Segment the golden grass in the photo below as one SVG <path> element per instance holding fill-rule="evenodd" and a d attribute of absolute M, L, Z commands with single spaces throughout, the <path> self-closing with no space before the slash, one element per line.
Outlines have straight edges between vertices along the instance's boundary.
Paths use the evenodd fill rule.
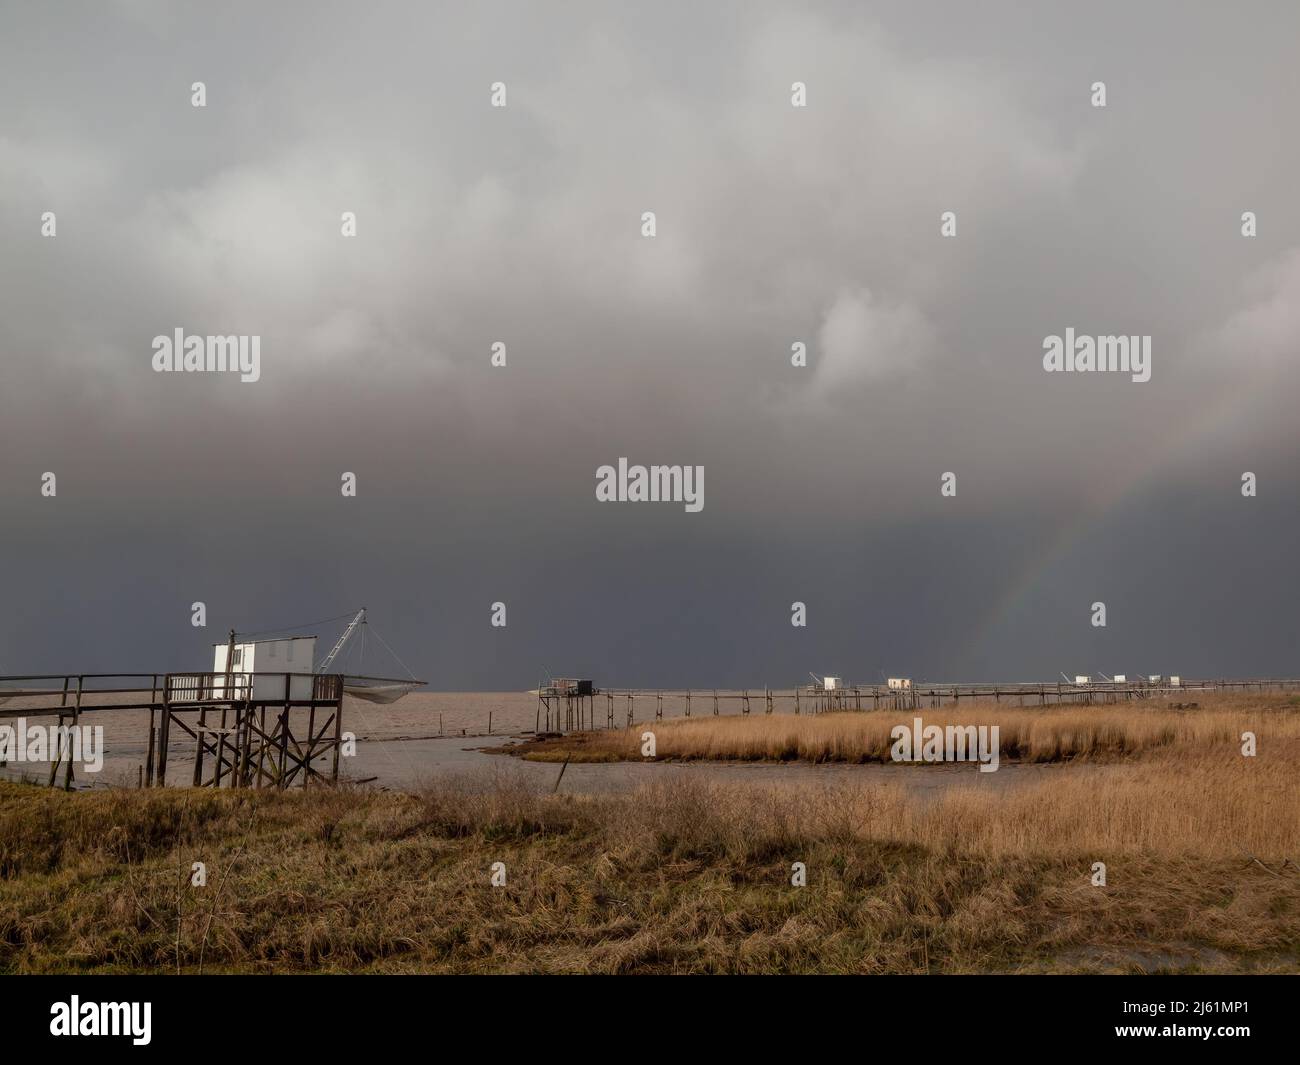
<path fill-rule="evenodd" d="M 1212 695 L 1196 709 L 1174 710 L 1157 703 L 1040 709 L 1009 708 L 991 703 L 909 711 L 882 710 L 798 716 L 787 714 L 677 718 L 636 723 L 632 728 L 582 733 L 520 745 L 511 752 L 534 761 L 641 761 L 642 732 L 654 732 L 657 759 L 840 762 L 891 762 L 891 729 L 919 717 L 926 725 L 998 725 L 1002 761 L 1119 760 L 1156 753 L 1171 754 L 1239 750 L 1243 731 L 1255 732 L 1264 751 L 1285 752 L 1300 764 L 1300 708 L 1287 700 Z"/>
<path fill-rule="evenodd" d="M 1227 757 L 1216 745 L 1179 761 L 1052 768 L 1051 779 L 1008 790 L 979 775 L 927 802 L 894 785 L 745 788 L 665 780 L 629 793 L 586 796 L 540 795 L 503 771 L 496 780 L 447 782 L 416 796 L 375 792 L 255 793 L 168 790 L 71 794 L 0 784 L 0 971 L 144 970 L 301 971 L 863 972 L 1183 969 L 1297 971 L 1300 936 L 1300 794 L 1292 761 Z M 191 861 L 208 863 L 208 888 L 188 886 Z M 807 863 L 808 887 L 790 887 L 791 863 Z M 1096 860 L 1107 864 L 1108 885 L 1092 887 L 1088 873 Z M 489 886 L 489 865 L 506 863 L 507 886 Z"/>

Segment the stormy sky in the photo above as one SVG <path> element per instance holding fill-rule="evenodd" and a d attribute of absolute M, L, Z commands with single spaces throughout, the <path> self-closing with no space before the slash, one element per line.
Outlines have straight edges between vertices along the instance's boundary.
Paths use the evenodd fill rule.
<path fill-rule="evenodd" d="M 365 605 L 381 636 L 435 689 L 527 689 L 547 671 L 616 686 L 790 686 L 814 670 L 869 684 L 887 674 L 941 680 L 1056 679 L 1058 671 L 1297 676 L 1298 662 L 1300 174 L 1300 7 L 1278 4 L 798 4 L 172 4 L 0 3 L 0 673 L 206 668 L 221 634 L 299 624 Z M 261 379 L 152 371 L 152 338 L 175 331 L 261 337 Z M 1152 378 L 1044 372 L 1043 338 L 1070 328 L 1081 334 L 1152 336 Z M 628 460 L 705 467 L 705 507 L 596 501 L 596 468 Z M 956 212 L 957 236 L 939 235 L 943 211 Z M 190 625 L 193 602 L 206 603 L 208 628 Z M 791 626 L 792 602 L 807 604 L 807 627 Z M 357 236 L 340 235 L 342 212 L 356 212 Z M 794 81 L 807 84 L 807 107 L 790 106 Z M 490 626 L 495 601 L 507 604 L 507 627 Z M 341 496 L 342 473 L 356 473 L 357 497 Z M 507 344 L 507 366 L 490 365 L 493 342 Z M 656 212 L 656 236 L 641 236 L 642 212 Z M 499 80 L 508 106 L 489 106 Z"/>

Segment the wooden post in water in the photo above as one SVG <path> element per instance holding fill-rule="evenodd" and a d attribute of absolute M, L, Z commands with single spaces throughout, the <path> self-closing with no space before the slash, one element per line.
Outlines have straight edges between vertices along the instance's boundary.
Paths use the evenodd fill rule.
<path fill-rule="evenodd" d="M 195 764 L 193 774 L 192 786 L 199 787 L 201 783 L 201 775 L 204 755 L 205 729 L 207 706 L 200 708 L 198 722 L 196 726 L 197 735 Z M 204 695 L 201 690 L 198 695 Z"/>
<path fill-rule="evenodd" d="M 224 705 L 221 709 L 221 720 L 216 749 L 216 764 L 214 768 L 214 774 L 213 787 L 220 788 L 225 762 L 225 753 L 228 718 L 228 708 Z"/>
<path fill-rule="evenodd" d="M 57 772 L 61 759 L 61 750 L 52 751 L 51 765 L 48 786 L 52 788 L 57 778 Z M 61 708 L 66 706 L 70 677 L 65 676 L 60 704 Z M 64 715 L 61 711 L 58 716 L 60 730 L 64 723 Z"/>
<path fill-rule="evenodd" d="M 251 689 L 247 692 L 242 717 L 243 727 L 240 763 L 239 787 L 249 787 L 251 773 L 253 731 L 255 716 L 255 710 L 252 702 Z"/>
<path fill-rule="evenodd" d="M 266 723 L 267 707 L 263 705 L 258 708 L 259 732 L 258 757 L 254 788 L 260 788 L 262 785 L 267 755 L 267 744 Z"/>
<path fill-rule="evenodd" d="M 84 676 L 78 676 L 76 696 L 72 714 L 73 730 L 79 729 L 79 713 L 82 701 L 84 681 Z M 71 738 L 69 737 L 68 759 L 65 771 L 65 789 L 70 791 L 74 777 Z"/>
<path fill-rule="evenodd" d="M 283 789 L 286 785 L 286 779 L 288 768 L 288 750 L 290 729 L 291 675 L 285 673 L 284 702 L 281 716 L 280 741 L 280 753 L 277 787 Z"/>
<path fill-rule="evenodd" d="M 170 695 L 171 685 L 170 674 L 164 677 L 162 712 L 159 725 L 157 785 L 161 787 L 165 787 L 171 713 L 170 708 Z"/>
<path fill-rule="evenodd" d="M 315 735 L 314 722 L 316 711 L 314 700 L 315 694 L 313 690 L 313 702 L 309 709 L 309 715 L 307 735 L 307 748 L 305 754 L 305 760 L 302 764 L 303 772 L 303 789 L 307 790 L 312 771 L 312 762 L 315 749 Z"/>
<path fill-rule="evenodd" d="M 155 708 L 150 706 L 150 722 L 146 762 L 146 787 L 153 787 L 156 734 L 155 721 Z"/>
<path fill-rule="evenodd" d="M 335 706 L 334 737 L 334 746 L 332 770 L 332 780 L 336 785 L 339 779 L 339 774 L 341 750 L 343 693 L 342 682 L 340 678 L 338 690 L 338 697 Z"/>

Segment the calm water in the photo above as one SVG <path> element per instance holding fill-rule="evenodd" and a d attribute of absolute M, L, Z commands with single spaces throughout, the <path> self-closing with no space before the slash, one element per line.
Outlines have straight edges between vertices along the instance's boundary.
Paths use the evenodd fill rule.
<path fill-rule="evenodd" d="M 530 762 L 477 749 L 486 746 L 498 747 L 525 737 L 535 728 L 537 697 L 520 693 L 421 693 L 410 694 L 396 704 L 381 706 L 347 698 L 344 709 L 344 728 L 358 737 L 357 755 L 342 760 L 342 776 L 356 781 L 374 777 L 377 786 L 406 790 L 449 775 L 487 780 L 502 774 L 518 775 L 541 786 L 553 787 L 561 769 L 558 764 Z M 1001 788 L 1038 778 L 1057 767 L 1004 764 L 998 773 L 980 774 L 973 765 L 933 766 L 707 763 L 606 763 L 568 765 L 560 789 L 571 792 L 620 790 L 672 775 L 758 785 L 780 782 L 897 781 L 925 796 L 959 783 Z M 135 784 L 147 750 L 149 711 L 102 710 L 82 714 L 82 723 L 104 727 L 104 769 L 97 775 L 86 774 L 77 766 L 77 781 L 94 785 Z M 168 770 L 169 781 L 188 784 L 193 770 L 192 739 L 173 728 Z M 3 779 L 48 778 L 49 763 L 12 764 L 0 770 Z M 635 709 L 637 721 L 655 716 L 655 699 L 638 699 Z M 664 718 L 684 715 L 684 701 L 664 698 Z M 0 724 L 8 723 L 23 712 L 11 704 L 0 704 Z M 695 699 L 692 716 L 712 716 L 712 705 Z M 626 700 L 615 700 L 615 724 L 626 723 Z M 723 701 L 719 708 L 728 716 L 740 714 L 740 701 Z M 604 699 L 596 699 L 598 725 L 605 723 Z M 25 701 L 25 705 L 57 705 L 58 698 Z M 54 724 L 57 718 L 30 718 L 29 723 Z M 762 696 L 752 702 L 752 713 L 762 713 Z"/>

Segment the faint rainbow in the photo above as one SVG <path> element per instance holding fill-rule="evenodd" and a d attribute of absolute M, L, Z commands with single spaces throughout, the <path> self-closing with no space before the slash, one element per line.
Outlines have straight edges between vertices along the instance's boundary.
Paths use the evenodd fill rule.
<path fill-rule="evenodd" d="M 1217 402 L 1175 422 L 1161 442 L 1147 453 L 1146 461 L 1126 467 L 1090 507 L 1061 529 L 1025 562 L 972 631 L 971 637 L 963 648 L 962 660 L 968 661 L 978 657 L 982 646 L 1019 606 L 1029 599 L 1046 574 L 1144 485 L 1193 443 L 1218 431 L 1245 407 L 1249 398 L 1264 388 L 1264 382 L 1243 375 L 1236 387 L 1223 389 Z"/>

